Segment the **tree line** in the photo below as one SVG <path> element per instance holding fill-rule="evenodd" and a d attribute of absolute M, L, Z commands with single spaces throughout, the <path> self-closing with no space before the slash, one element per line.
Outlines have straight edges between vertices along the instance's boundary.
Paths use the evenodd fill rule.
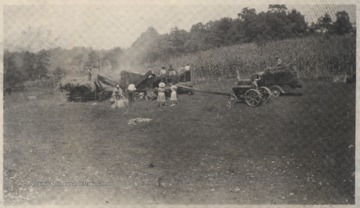
<path fill-rule="evenodd" d="M 150 62 L 158 59 L 165 60 L 174 56 L 226 46 L 254 42 L 258 44 L 264 44 L 270 41 L 274 41 L 292 38 L 300 38 L 315 35 L 342 35 L 355 33 L 355 28 L 352 27 L 348 13 L 345 11 L 336 12 L 336 20 L 333 22 L 330 16 L 327 12 L 314 23 L 308 24 L 305 20 L 304 15 L 295 9 L 288 11 L 286 5 L 278 4 L 273 5 L 269 5 L 268 10 L 263 12 L 257 13 L 255 9 L 251 8 L 243 8 L 241 12 L 237 14 L 237 18 L 234 19 L 226 17 L 206 23 L 198 23 L 193 25 L 189 32 L 174 27 L 168 34 L 159 35 L 154 28 L 150 28 L 145 32 L 134 42 L 133 47 L 138 47 L 142 46 L 147 48 L 146 56 L 143 56 L 144 61 Z M 151 45 L 143 44 L 150 39 L 152 40 Z"/>
<path fill-rule="evenodd" d="M 108 50 L 95 50 L 91 48 L 79 47 L 75 47 L 72 49 L 68 50 L 60 48 L 55 48 L 46 50 L 42 50 L 36 53 L 27 51 L 11 52 L 5 49 L 3 58 L 4 62 L 4 88 L 8 87 L 23 88 L 26 81 L 47 80 L 51 79 L 54 83 L 58 83 L 63 78 L 67 75 L 72 75 L 77 76 L 85 74 L 86 70 L 90 68 L 101 70 L 112 70 L 120 68 L 120 63 L 124 50 L 118 47 Z"/>
<path fill-rule="evenodd" d="M 166 34 L 159 34 L 152 26 L 139 36 L 129 49 L 123 49 L 118 47 L 108 50 L 95 50 L 91 48 L 78 47 L 68 50 L 60 48 L 56 48 L 45 50 L 35 53 L 27 51 L 15 52 L 4 51 L 4 84 L 12 86 L 18 85 L 27 81 L 51 78 L 57 82 L 67 74 L 72 73 L 82 74 L 89 68 L 96 68 L 100 70 L 120 70 L 130 66 L 145 66 L 152 63 L 159 62 L 167 62 L 170 58 L 221 47 L 249 43 L 253 42 L 260 45 L 265 44 L 269 42 L 292 38 L 301 38 L 309 36 L 322 35 L 338 35 L 355 34 L 355 29 L 350 22 L 349 14 L 345 11 L 336 12 L 336 21 L 332 20 L 330 15 L 326 13 L 314 23 L 308 24 L 305 20 L 304 15 L 295 9 L 288 11 L 286 5 L 280 4 L 269 5 L 268 10 L 258 13 L 252 8 L 244 8 L 237 15 L 235 19 L 225 17 L 218 20 L 194 24 L 189 31 L 183 30 L 176 27 Z"/>

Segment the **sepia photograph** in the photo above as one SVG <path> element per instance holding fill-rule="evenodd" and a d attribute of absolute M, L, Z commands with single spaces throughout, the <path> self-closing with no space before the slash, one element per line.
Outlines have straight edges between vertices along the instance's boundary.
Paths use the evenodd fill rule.
<path fill-rule="evenodd" d="M 356 79 L 357 1 L 336 2 L 332 0 L 296 1 L 189 1 L 166 0 L 143 1 L 81 1 L 77 3 L 69 1 L 32 1 L 5 1 L 2 6 L 3 47 L 2 94 L 3 119 L 2 134 L 3 149 L 2 205 L 44 205 L 166 205 L 356 205 L 355 171 L 356 163 Z"/>

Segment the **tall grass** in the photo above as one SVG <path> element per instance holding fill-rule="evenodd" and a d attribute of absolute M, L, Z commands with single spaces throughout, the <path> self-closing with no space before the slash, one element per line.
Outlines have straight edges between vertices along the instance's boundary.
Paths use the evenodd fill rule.
<path fill-rule="evenodd" d="M 236 77 L 236 72 L 238 69 L 242 77 L 247 76 L 255 72 L 262 71 L 267 67 L 276 65 L 276 56 L 280 57 L 284 63 L 294 63 L 303 78 L 314 78 L 322 76 L 330 76 L 340 74 L 350 74 L 355 72 L 356 48 L 356 40 L 354 36 L 320 36 L 316 37 L 309 37 L 298 39 L 293 39 L 271 42 L 264 45 L 257 45 L 252 43 L 212 49 L 170 59 L 169 63 L 176 67 L 180 67 L 186 64 L 191 64 L 193 73 L 192 77 L 194 82 L 200 82 L 203 80 L 210 80 L 222 78 Z"/>

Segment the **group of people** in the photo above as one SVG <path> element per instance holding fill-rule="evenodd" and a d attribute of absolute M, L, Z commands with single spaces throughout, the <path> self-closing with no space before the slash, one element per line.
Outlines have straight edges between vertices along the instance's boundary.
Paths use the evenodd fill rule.
<path fill-rule="evenodd" d="M 187 64 L 175 70 L 171 64 L 167 70 L 165 66 L 161 68 L 159 75 L 161 80 L 157 89 L 157 100 L 159 103 L 159 107 L 167 105 L 166 104 L 165 88 L 166 84 L 170 84 L 170 88 L 171 92 L 170 99 L 171 103 L 170 106 L 176 105 L 177 101 L 177 87 L 171 83 L 175 83 L 183 81 L 183 82 L 190 81 L 190 66 L 191 65 Z M 128 100 L 130 103 L 135 101 L 135 96 L 136 88 L 134 84 L 130 84 L 126 90 L 128 96 Z M 123 91 L 118 84 L 113 92 L 114 99 L 116 102 L 120 100 L 120 101 L 125 99 Z M 143 93 L 144 97 L 148 98 L 149 93 Z M 91 72 L 89 72 L 89 79 L 91 79 Z M 151 91 L 153 95 L 155 93 Z M 150 66 L 147 67 L 150 68 Z"/>
<path fill-rule="evenodd" d="M 129 84 L 128 88 L 127 89 L 128 96 L 129 102 L 133 102 L 134 100 L 134 94 L 136 90 L 136 88 L 134 84 Z M 120 85 L 117 85 L 114 90 L 113 95 L 114 95 L 116 100 L 119 100 L 124 98 L 123 90 L 120 87 Z"/>
<path fill-rule="evenodd" d="M 172 66 L 171 64 L 167 70 L 164 66 L 161 68 L 159 76 L 160 76 L 162 82 L 164 82 L 169 83 L 173 81 L 178 81 L 173 79 L 176 79 L 176 75 L 177 75 L 176 71 L 172 68 Z"/>
<path fill-rule="evenodd" d="M 157 91 L 158 92 L 157 96 L 157 100 L 159 103 L 159 107 L 164 106 L 166 105 L 165 86 L 166 86 L 164 82 L 160 82 Z M 115 107 L 117 103 L 125 99 L 123 92 L 123 91 L 120 86 L 121 85 L 117 85 L 114 90 L 113 93 L 113 94 L 115 101 Z M 170 106 L 175 106 L 177 102 L 177 86 L 175 85 L 171 85 L 170 89 L 171 91 L 170 99 L 171 103 Z M 130 84 L 127 89 L 128 99 L 129 102 L 134 102 L 134 96 L 136 89 L 135 85 L 134 84 Z"/>
<path fill-rule="evenodd" d="M 165 87 L 165 83 L 160 81 L 158 91 L 157 100 L 159 103 L 159 107 L 167 105 L 166 104 Z M 171 93 L 170 97 L 171 105 L 169 106 L 175 106 L 177 102 L 177 86 L 175 85 L 171 85 L 170 90 L 171 88 Z"/>
<path fill-rule="evenodd" d="M 168 83 L 180 81 L 186 82 L 184 81 L 190 81 L 190 66 L 188 63 L 186 66 L 182 66 L 177 70 L 175 70 L 171 64 L 167 70 L 165 66 L 164 65 L 161 69 L 159 75 L 161 79 L 161 81 L 165 83 Z"/>

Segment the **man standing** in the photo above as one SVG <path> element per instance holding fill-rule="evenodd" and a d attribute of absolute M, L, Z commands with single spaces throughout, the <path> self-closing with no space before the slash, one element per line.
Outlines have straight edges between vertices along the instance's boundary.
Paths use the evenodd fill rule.
<path fill-rule="evenodd" d="M 182 66 L 178 69 L 177 75 L 178 74 L 180 82 L 183 82 L 185 79 L 185 74 L 184 76 L 185 68 L 186 67 Z"/>
<path fill-rule="evenodd" d="M 177 81 L 176 78 L 176 72 L 172 66 L 173 65 L 170 65 L 168 71 L 168 82 L 174 83 L 173 82 Z"/>
<path fill-rule="evenodd" d="M 92 70 L 90 66 L 88 69 L 88 81 L 91 81 L 92 74 Z"/>
<path fill-rule="evenodd" d="M 160 72 L 160 77 L 162 82 L 165 82 L 166 81 L 167 71 L 164 66 L 163 66 Z"/>
<path fill-rule="evenodd" d="M 136 88 L 134 84 L 129 84 L 127 91 L 128 93 L 129 98 L 129 102 L 133 102 L 134 100 L 134 94 L 136 90 Z"/>
<path fill-rule="evenodd" d="M 190 66 L 188 63 L 185 67 L 185 81 L 191 81 L 190 72 Z"/>
<path fill-rule="evenodd" d="M 282 64 L 282 60 L 278 57 L 276 57 L 277 59 L 277 64 L 278 66 Z"/>

